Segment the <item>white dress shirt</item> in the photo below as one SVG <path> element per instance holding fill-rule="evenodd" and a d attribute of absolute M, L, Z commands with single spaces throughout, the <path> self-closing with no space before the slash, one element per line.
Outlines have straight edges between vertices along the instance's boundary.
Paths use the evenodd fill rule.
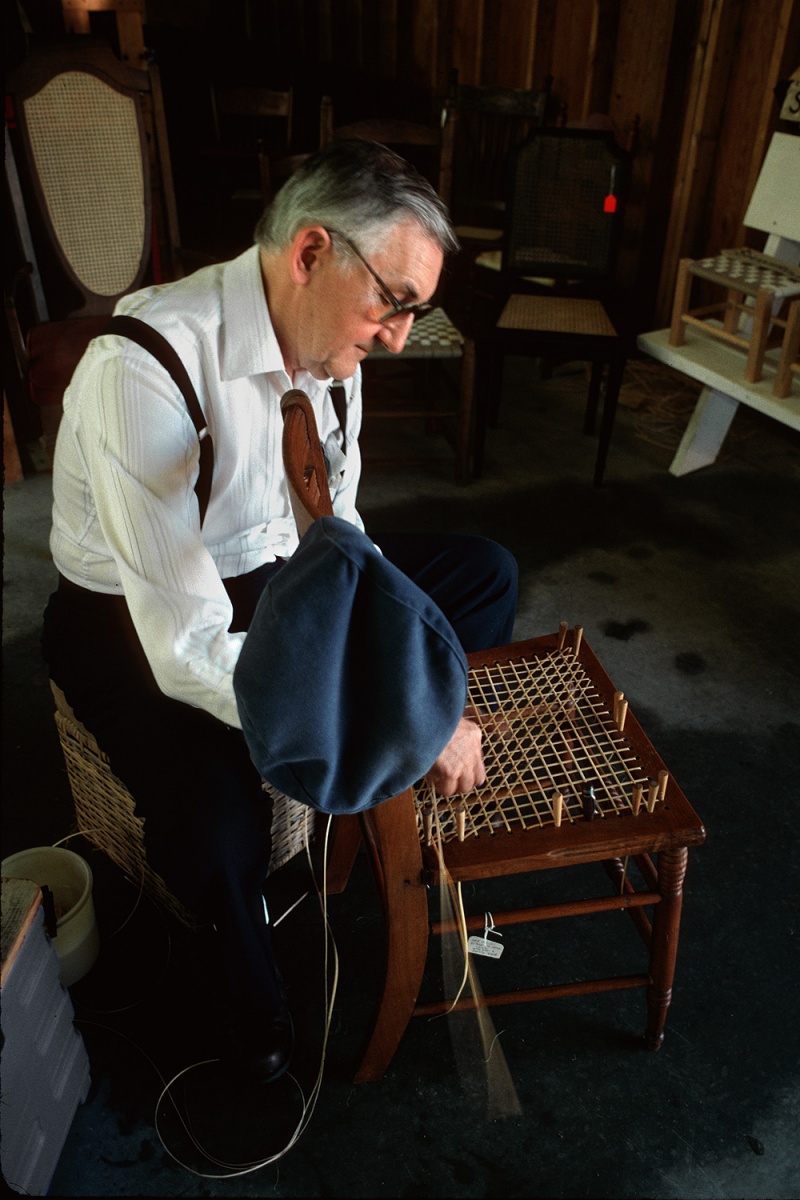
<path fill-rule="evenodd" d="M 119 301 L 115 312 L 139 317 L 162 333 L 180 356 L 195 388 L 213 441 L 214 469 L 209 504 L 201 531 L 195 487 L 200 445 L 183 397 L 168 374 L 147 352 L 128 339 L 110 334 L 92 342 L 65 394 L 53 472 L 54 507 L 50 548 L 60 574 L 91 591 L 125 596 L 140 640 L 163 693 L 209 712 L 231 726 L 240 727 L 231 678 L 245 634 L 228 632 L 233 611 L 222 581 L 292 554 L 298 543 L 282 463 L 280 398 L 291 387 L 301 388 L 310 398 L 331 469 L 334 514 L 364 528 L 355 506 L 360 472 L 361 370 L 344 383 L 347 397 L 347 454 L 340 453 L 341 434 L 329 392 L 330 380 L 319 382 L 303 371 L 289 380 L 267 308 L 257 246 L 230 262 L 209 267 L 175 283 L 146 288 Z"/>

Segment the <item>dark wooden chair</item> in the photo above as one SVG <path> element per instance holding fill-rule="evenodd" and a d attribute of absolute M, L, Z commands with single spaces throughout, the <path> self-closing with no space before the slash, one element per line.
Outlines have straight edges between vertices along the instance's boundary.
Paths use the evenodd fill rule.
<path fill-rule="evenodd" d="M 455 68 L 451 73 L 450 89 L 442 112 L 442 164 L 440 176 L 440 193 L 450 209 L 458 237 L 467 251 L 473 253 L 479 248 L 499 246 L 503 235 L 507 187 L 508 162 L 511 151 L 552 116 L 551 79 L 546 79 L 541 90 L 532 90 L 461 84 Z"/>
<path fill-rule="evenodd" d="M 89 341 L 100 332 L 119 298 L 150 280 L 157 282 L 184 274 L 164 120 L 149 123 L 158 138 L 155 146 L 149 142 L 144 116 L 146 100 L 151 118 L 160 92 L 154 93 L 150 73 L 126 67 L 104 46 L 82 36 L 67 43 L 36 48 L 5 80 L 14 115 L 13 139 L 7 147 L 7 171 L 17 225 L 32 282 L 31 304 L 17 304 L 25 274 L 13 281 L 6 294 L 6 313 L 31 402 L 40 408 L 48 452 L 54 443 L 63 393 Z"/>
<path fill-rule="evenodd" d="M 646 948 L 641 971 L 633 974 L 527 987 L 502 994 L 457 999 L 455 1008 L 514 1003 L 641 987 L 647 990 L 646 1046 L 653 1051 L 661 1045 L 673 987 L 688 849 L 705 841 L 703 825 L 577 627 L 570 634 L 564 622 L 557 634 L 471 655 L 468 714 L 482 725 L 487 783 L 469 793 L 444 800 L 426 781 L 357 816 L 337 818 L 328 873 L 328 891 L 344 891 L 362 839 L 366 847 L 386 921 L 386 961 L 383 987 L 375 1022 L 355 1077 L 358 1082 L 378 1079 L 386 1072 L 412 1016 L 445 1013 L 455 1005 L 453 996 L 418 1004 L 430 934 L 453 932 L 453 925 L 429 921 L 429 888 L 510 876 L 568 869 L 586 863 L 602 864 L 611 881 L 611 892 L 501 912 L 491 905 L 495 926 L 619 911 L 629 914 Z M 284 461 L 291 490 L 301 497 L 304 521 L 325 514 L 329 501 L 313 412 L 302 393 L 290 392 L 284 399 Z M 477 898 L 478 911 L 455 920 L 461 934 L 484 928 L 485 908 Z"/>
<path fill-rule="evenodd" d="M 587 128 L 541 128 L 512 153 L 509 167 L 505 231 L 495 319 L 479 334 L 476 344 L 476 398 L 475 475 L 481 474 L 487 425 L 497 420 L 504 357 L 510 354 L 592 363 L 583 432 L 594 434 L 602 384 L 606 383 L 593 479 L 596 487 L 602 483 L 630 336 L 623 295 L 617 285 L 616 270 L 631 157 L 609 130 Z"/>
<path fill-rule="evenodd" d="M 364 420 L 413 420 L 421 422 L 427 434 L 452 426 L 456 482 L 466 484 L 472 475 L 472 442 L 474 434 L 474 349 L 471 339 L 449 315 L 449 298 L 440 286 L 435 310 L 413 325 L 403 350 L 397 355 L 380 346 L 371 352 L 363 368 L 365 380 Z M 327 101 L 328 138 L 361 138 L 382 143 L 414 164 L 440 192 L 447 176 L 442 126 L 381 117 L 366 118 L 336 127 L 331 100 Z M 393 387 L 401 371 L 404 377 Z"/>

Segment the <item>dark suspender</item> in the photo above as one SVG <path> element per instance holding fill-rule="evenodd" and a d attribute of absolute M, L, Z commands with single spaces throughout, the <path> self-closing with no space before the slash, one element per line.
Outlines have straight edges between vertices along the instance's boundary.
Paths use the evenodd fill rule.
<path fill-rule="evenodd" d="M 334 409 L 342 434 L 342 453 L 346 453 L 346 394 L 344 385 L 341 380 L 334 380 L 329 389 Z"/>
<path fill-rule="evenodd" d="M 145 322 L 130 316 L 120 315 L 111 318 L 102 332 L 109 334 L 115 334 L 126 337 L 138 344 L 154 357 L 167 371 L 183 395 L 200 443 L 199 472 L 195 487 L 200 513 L 200 522 L 202 526 L 209 502 L 214 462 L 213 445 L 199 401 L 186 369 L 179 356 L 165 337 Z"/>
<path fill-rule="evenodd" d="M 200 443 L 199 473 L 195 487 L 200 513 L 200 522 L 202 526 L 209 501 L 214 464 L 213 443 L 198 398 L 182 360 L 167 339 L 150 325 L 134 317 L 123 315 L 111 317 L 102 333 L 124 336 L 137 343 L 155 358 L 167 371 L 183 395 Z M 342 451 L 346 453 L 346 395 L 343 383 L 335 379 L 330 388 L 331 399 L 342 433 Z"/>

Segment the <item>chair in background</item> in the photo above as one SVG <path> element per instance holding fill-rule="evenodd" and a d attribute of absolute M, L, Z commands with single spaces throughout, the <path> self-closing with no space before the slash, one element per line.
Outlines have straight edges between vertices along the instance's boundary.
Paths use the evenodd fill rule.
<path fill-rule="evenodd" d="M 430 314 L 413 324 L 404 348 L 399 355 L 378 347 L 371 353 L 363 368 L 365 376 L 364 421 L 389 419 L 422 420 L 427 433 L 434 434 L 446 423 L 454 422 L 455 476 L 458 483 L 466 484 L 471 478 L 473 423 L 473 345 L 446 311 L 449 306 L 449 294 Z M 433 186 L 441 188 L 444 171 L 442 129 L 438 126 L 387 118 L 367 118 L 341 126 L 335 126 L 333 105 L 329 98 L 325 103 L 324 142 L 337 138 L 362 138 L 382 143 L 413 163 L 429 180 Z M 395 376 L 409 366 L 415 386 L 396 390 L 413 393 L 413 404 L 393 403 L 386 368 L 391 364 Z M 442 394 L 448 397 L 444 405 L 437 402 Z M 401 461 L 396 455 L 391 462 Z"/>
<path fill-rule="evenodd" d="M 153 100 L 149 73 L 125 67 L 107 48 L 83 37 L 67 43 L 35 50 L 7 77 L 6 86 L 13 110 L 13 140 L 7 147 L 6 168 L 20 243 L 28 262 L 30 319 L 20 318 L 20 278 L 6 295 L 6 312 L 31 401 L 40 408 L 46 451 L 51 453 L 60 416 L 62 394 L 89 341 L 101 331 L 117 300 L 146 281 L 173 278 L 183 273 L 167 145 L 160 145 L 154 161 L 163 168 L 155 182 L 143 117 L 143 97 Z M 170 198 L 164 206 L 154 202 L 154 191 Z M 162 260 L 161 245 L 168 246 L 167 262 Z"/>
<path fill-rule="evenodd" d="M 593 476 L 596 487 L 602 482 L 629 341 L 622 297 L 615 278 L 631 155 L 621 148 L 613 134 L 601 129 L 541 129 L 511 155 L 497 319 L 476 342 L 476 394 L 475 475 L 481 473 L 487 422 L 497 416 L 504 358 L 508 354 L 553 358 L 560 361 L 589 361 L 592 365 L 583 432 L 594 433 L 602 382 L 606 372 L 605 395 Z"/>
<path fill-rule="evenodd" d="M 308 154 L 293 152 L 293 89 L 275 90 L 260 86 L 215 86 L 210 89 L 215 144 L 203 151 L 204 157 L 215 160 L 224 167 L 231 200 L 257 201 L 259 206 L 265 205 Z"/>
<path fill-rule="evenodd" d="M 470 246 L 499 245 L 503 234 L 507 184 L 508 161 L 511 151 L 552 116 L 551 77 L 547 78 L 541 91 L 458 84 L 458 72 L 455 68 L 451 74 L 450 91 L 442 113 L 443 164 L 439 191 L 451 212 L 458 238 Z"/>

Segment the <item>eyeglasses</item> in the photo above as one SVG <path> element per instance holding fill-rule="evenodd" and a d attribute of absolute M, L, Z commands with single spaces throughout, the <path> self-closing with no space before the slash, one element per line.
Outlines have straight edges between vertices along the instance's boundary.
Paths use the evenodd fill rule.
<path fill-rule="evenodd" d="M 411 315 L 414 320 L 423 317 L 432 311 L 434 306 L 430 303 L 403 303 L 399 301 L 359 250 L 355 244 L 347 235 L 335 229 L 326 229 L 327 234 L 341 238 L 366 268 L 379 287 L 383 299 L 392 306 L 392 311 L 377 319 L 379 323 L 384 324 L 396 318 Z"/>

